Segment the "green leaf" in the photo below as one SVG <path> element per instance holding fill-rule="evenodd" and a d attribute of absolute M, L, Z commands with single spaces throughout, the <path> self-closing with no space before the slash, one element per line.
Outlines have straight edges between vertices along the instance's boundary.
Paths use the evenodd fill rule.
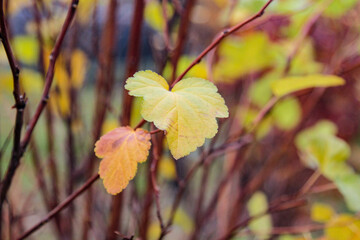
<path fill-rule="evenodd" d="M 272 230 L 272 222 L 271 217 L 268 213 L 264 215 L 256 218 L 249 223 L 249 227 L 251 231 L 255 234 L 258 239 L 266 239 L 269 237 Z M 268 209 L 268 204 L 266 196 L 263 192 L 257 191 L 259 192 L 254 193 L 247 203 L 247 207 L 250 216 L 255 217 L 261 214 L 265 214 Z"/>
<path fill-rule="evenodd" d="M 297 126 L 297 125 L 300 121 L 301 117 L 301 107 L 299 101 L 295 98 L 291 97 L 283 100 L 277 103 L 274 107 L 272 111 L 272 115 L 274 120 L 275 125 L 280 129 L 283 130 L 290 130 Z"/>
<path fill-rule="evenodd" d="M 256 32 L 248 34 L 241 38 L 235 37 L 229 38 L 224 40 L 219 47 L 219 61 L 214 67 L 213 74 L 215 82 L 232 82 L 240 77 L 263 69 L 272 66 L 276 61 L 276 57 L 279 53 L 276 45 L 272 43 L 265 33 Z"/>
<path fill-rule="evenodd" d="M 284 78 L 276 81 L 272 83 L 272 90 L 275 96 L 280 97 L 297 91 L 302 90 L 309 88 L 320 87 L 328 87 L 344 85 L 345 84 L 345 80 L 337 76 L 331 75 L 327 75 L 313 74 L 315 75 L 301 76 L 293 76 Z"/>
<path fill-rule="evenodd" d="M 332 2 L 327 8 L 324 13 L 325 16 L 333 18 L 337 18 L 341 17 L 354 7 L 358 2 L 358 0 L 333 0 Z"/>
<path fill-rule="evenodd" d="M 350 154 L 350 148 L 346 142 L 335 135 L 337 131 L 336 126 L 332 123 L 328 121 L 321 121 L 314 126 L 300 132 L 295 139 L 296 146 L 299 150 L 300 157 L 306 166 L 314 169 L 318 168 L 323 175 L 332 180 L 337 177 L 352 173 L 352 169 L 345 162 L 348 158 Z"/>
<path fill-rule="evenodd" d="M 342 176 L 334 178 L 334 182 L 343 196 L 347 205 L 349 209 L 355 212 L 356 211 L 360 211 L 360 175 L 352 174 Z"/>

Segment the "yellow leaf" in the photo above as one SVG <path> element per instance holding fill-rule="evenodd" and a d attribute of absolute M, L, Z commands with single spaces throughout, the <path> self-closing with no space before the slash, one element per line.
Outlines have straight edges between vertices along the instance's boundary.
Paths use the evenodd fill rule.
<path fill-rule="evenodd" d="M 160 160 L 158 168 L 159 168 L 159 175 L 163 177 L 164 179 L 168 180 L 172 180 L 176 179 L 176 169 L 174 161 L 170 158 L 166 157 L 162 157 Z"/>
<path fill-rule="evenodd" d="M 360 229 L 360 221 L 353 216 L 347 214 L 343 214 L 333 219 L 328 223 L 327 224 L 327 228 L 325 229 L 325 233 L 326 239 L 331 240 L 358 240 L 360 239 L 359 235 Z"/>
<path fill-rule="evenodd" d="M 257 239 L 268 239 L 270 234 L 272 230 L 272 220 L 270 215 L 269 214 L 265 214 L 268 209 L 268 203 L 266 195 L 262 192 L 261 191 L 257 191 L 252 195 L 247 204 L 247 208 L 249 212 L 249 215 L 254 217 L 260 215 L 262 215 L 250 221 L 249 226 L 250 230 L 256 235 Z"/>
<path fill-rule="evenodd" d="M 118 120 L 116 119 L 109 119 L 105 120 L 105 121 L 102 126 L 102 130 L 101 131 L 102 135 L 115 129 L 116 127 L 117 129 L 118 124 Z"/>
<path fill-rule="evenodd" d="M 159 75 L 151 71 L 141 71 L 134 74 L 134 77 L 128 78 L 125 86 L 131 96 L 143 97 L 144 101 L 141 111 L 141 114 L 146 121 L 153 122 L 156 127 L 167 132 L 166 136 L 170 151 L 176 160 L 196 150 L 196 148 L 203 145 L 206 138 L 213 138 L 217 132 L 218 125 L 215 118 L 224 118 L 228 117 L 228 110 L 222 97 L 217 91 L 217 87 L 212 83 L 206 80 L 199 78 L 188 78 L 178 82 L 170 92 L 169 87 L 165 79 Z"/>
<path fill-rule="evenodd" d="M 333 209 L 330 205 L 326 204 L 318 203 L 314 203 L 311 209 L 311 218 L 313 221 L 322 222 L 324 223 L 330 220 L 334 215 L 335 214 Z"/>
<path fill-rule="evenodd" d="M 14 37 L 13 42 L 14 50 L 17 57 L 20 61 L 26 64 L 33 64 L 37 63 L 38 59 L 39 45 L 37 40 L 36 37 L 35 37 L 28 35 L 21 35 L 23 36 L 18 36 Z"/>
<path fill-rule="evenodd" d="M 71 74 L 71 78 L 72 86 L 77 89 L 79 89 L 83 84 L 85 78 L 87 67 L 87 58 L 84 52 L 78 49 L 73 52 L 73 53 L 71 57 L 71 69 L 72 67 Z"/>
<path fill-rule="evenodd" d="M 151 144 L 150 141 L 151 136 L 148 132 L 142 129 L 138 129 L 134 130 L 129 127 L 119 127 L 101 137 L 99 141 L 96 142 L 95 147 L 95 155 L 103 159 L 100 164 L 99 171 L 100 178 L 103 178 L 103 183 L 108 192 L 109 193 L 115 195 L 122 191 L 128 184 L 130 180 L 134 178 L 137 170 L 137 164 L 146 161 Z"/>
<path fill-rule="evenodd" d="M 275 96 L 280 97 L 291 93 L 296 91 L 303 90 L 308 88 L 321 87 L 329 87 L 343 85 L 345 84 L 345 81 L 341 78 L 337 76 L 331 75 L 327 75 L 313 74 L 315 75 L 301 76 L 297 76 L 287 77 L 276 81 L 272 83 L 272 90 Z"/>
<path fill-rule="evenodd" d="M 163 15 L 162 4 L 157 1 L 149 1 L 146 5 L 145 11 L 144 15 L 147 22 L 151 27 L 158 31 L 162 31 L 164 29 L 165 23 Z M 167 4 L 167 15 L 168 19 L 170 19 L 174 13 L 174 11 L 171 4 Z"/>
<path fill-rule="evenodd" d="M 29 68 L 23 68 L 21 71 L 20 77 L 20 81 L 22 86 L 27 94 L 31 93 L 32 94 L 40 94 L 44 85 L 42 76 L 40 73 L 33 70 Z"/>

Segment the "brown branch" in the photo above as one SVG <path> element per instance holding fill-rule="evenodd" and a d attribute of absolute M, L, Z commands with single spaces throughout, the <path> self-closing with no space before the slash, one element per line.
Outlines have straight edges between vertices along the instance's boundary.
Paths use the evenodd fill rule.
<path fill-rule="evenodd" d="M 186 42 L 186 38 L 188 33 L 188 29 L 190 24 L 190 19 L 193 8 L 196 2 L 196 0 L 187 0 L 185 5 L 184 10 L 181 15 L 180 25 L 179 28 L 178 37 L 174 51 L 173 50 L 171 58 L 173 70 L 172 71 L 172 75 L 171 82 L 174 82 L 176 77 L 177 67 L 179 59 L 183 51 Z M 167 19 L 164 20 L 167 21 Z"/>
<path fill-rule="evenodd" d="M 157 186 L 156 176 L 161 153 L 162 147 L 160 147 L 161 144 L 163 139 L 163 135 L 160 139 L 155 135 L 156 136 L 152 136 L 152 140 L 153 150 L 152 148 L 153 158 L 150 167 L 151 180 L 156 206 L 156 214 L 160 224 L 161 231 L 165 230 L 164 229 L 164 222 L 161 214 L 160 199 L 160 189 L 158 185 Z"/>
<path fill-rule="evenodd" d="M 23 139 L 20 144 L 21 132 L 21 128 L 23 121 L 23 113 L 25 106 L 25 98 L 19 94 L 20 88 L 18 78 L 19 72 L 9 45 L 6 33 L 7 32 L 3 13 L 3 1 L 0 0 L 1 7 L 0 16 L 0 21 L 2 32 L 2 38 L 5 48 L 10 60 L 10 64 L 14 75 L 14 96 L 16 100 L 16 106 L 17 111 L 16 118 L 16 124 L 15 128 L 13 152 L 7 172 L 1 186 L 0 201 L 0 215 L 1 213 L 1 208 L 9 189 L 16 170 L 20 163 L 20 159 L 24 153 L 28 144 L 29 144 L 30 138 L 40 116 L 48 101 L 50 88 L 53 80 L 55 63 L 60 51 L 65 36 L 74 16 L 79 0 L 73 0 L 71 3 L 63 26 L 50 57 L 50 62 L 48 71 L 46 77 L 45 85 L 42 98 L 37 108 L 34 116 L 31 120 Z"/>
<path fill-rule="evenodd" d="M 94 113 L 92 140 L 92 146 L 94 146 L 96 141 L 100 138 L 102 127 L 106 117 L 107 110 L 111 100 L 112 90 L 114 89 L 115 75 L 115 53 L 117 34 L 117 20 L 118 0 L 111 0 L 107 8 L 107 16 L 106 21 L 101 39 L 101 47 L 102 51 L 99 51 L 99 63 L 98 74 L 96 82 L 96 103 Z M 82 239 L 88 239 L 88 233 L 91 226 L 91 220 L 93 197 L 91 189 L 87 194 L 87 199 L 85 207 L 85 213 L 83 219 L 83 224 Z M 85 162 L 85 167 L 81 167 L 81 169 L 85 169 L 85 176 L 90 177 L 93 173 L 96 161 L 95 155 L 91 147 L 91 149 Z"/>
<path fill-rule="evenodd" d="M 21 127 L 15 127 L 15 134 L 13 152 L 11 161 L 5 177 L 1 187 L 0 200 L 0 209 L 4 200 L 9 189 L 14 175 L 17 168 L 19 164 L 20 159 L 24 153 L 28 144 L 29 144 L 30 138 L 37 122 L 48 101 L 50 88 L 53 80 L 55 63 L 58 56 L 60 52 L 61 46 L 65 37 L 67 31 L 71 23 L 75 13 L 79 0 L 73 0 L 70 5 L 65 21 L 60 34 L 56 42 L 53 50 L 50 56 L 50 62 L 48 72 L 47 72 L 45 85 L 41 100 L 31 121 L 20 144 Z M 16 126 L 21 126 L 23 119 L 23 111 L 25 106 L 25 102 L 24 98 L 16 93 L 13 95 L 20 100 L 17 100 L 16 108 L 18 109 L 16 119 Z M 15 76 L 19 77 L 18 76 L 18 72 L 14 66 Z M 6 30 L 2 32 L 4 41 L 4 33 Z M 16 83 L 15 93 L 18 86 Z M 3 0 L 0 0 L 1 4 Z M 22 103 L 19 105 L 17 104 Z"/>
<path fill-rule="evenodd" d="M 66 18 L 64 24 L 60 33 L 57 39 L 54 47 L 51 53 L 50 57 L 48 70 L 45 79 L 45 84 L 41 100 L 37 107 L 36 111 L 28 126 L 21 144 L 22 148 L 22 155 L 25 150 L 28 144 L 33 131 L 39 119 L 39 118 L 48 102 L 50 89 L 53 81 L 55 66 L 56 60 L 60 53 L 61 47 L 64 40 L 66 34 L 70 26 L 75 15 L 76 10 L 80 0 L 73 0 L 70 4 Z"/>
<path fill-rule="evenodd" d="M 133 16 L 132 21 L 132 25 L 129 39 L 128 44 L 128 48 L 126 64 L 126 68 L 125 79 L 132 76 L 136 72 L 138 68 L 140 58 L 141 44 L 141 32 L 143 21 L 145 2 L 144 0 L 136 0 L 134 4 Z M 110 218 L 110 222 L 107 230 L 106 239 L 110 240 L 118 238 L 114 232 L 118 231 L 121 213 L 122 207 L 123 197 L 123 193 L 122 193 L 112 198 L 112 209 Z M 132 97 L 130 96 L 125 88 L 123 88 L 122 111 L 120 118 L 121 125 L 125 126 L 130 124 L 130 117 L 132 105 Z M 145 123 L 144 121 L 139 124 Z"/>
<path fill-rule="evenodd" d="M 18 238 L 16 239 L 20 240 L 25 238 L 29 236 L 41 227 L 48 222 L 62 210 L 68 206 L 68 205 L 85 191 L 91 187 L 94 182 L 99 179 L 99 175 L 95 174 L 94 176 L 87 180 L 83 186 L 82 186 L 76 191 L 69 196 L 56 207 L 51 211 L 40 221 L 31 228 L 28 230 Z"/>
<path fill-rule="evenodd" d="M 140 58 L 141 44 L 141 30 L 143 22 L 145 4 L 145 0 L 136 0 L 134 4 L 134 9 L 132 21 L 132 25 L 129 39 L 128 44 L 128 48 L 126 65 L 126 69 L 125 80 L 133 75 L 138 69 L 139 62 Z M 129 95 L 127 90 L 123 87 L 123 95 L 122 108 L 123 106 L 121 117 L 121 124 L 124 126 L 129 125 L 130 121 L 130 116 L 132 104 L 132 97 Z"/>
<path fill-rule="evenodd" d="M 51 178 L 51 191 L 42 191 L 43 198 L 50 200 L 46 205 L 46 206 L 49 211 L 58 204 L 59 189 L 58 184 L 58 171 L 57 165 L 55 160 L 54 135 L 53 116 L 50 104 L 48 105 L 45 111 L 46 124 L 48 151 L 48 165 L 50 173 Z M 33 12 L 36 25 L 36 31 L 37 39 L 39 46 L 39 54 L 38 67 L 42 76 L 44 83 L 45 83 L 46 72 L 45 67 L 46 69 L 44 58 L 44 40 L 42 36 L 41 29 L 41 17 L 39 8 L 37 0 L 33 0 Z M 57 215 L 55 221 L 57 229 L 58 237 L 61 240 L 61 230 L 60 221 L 61 223 L 60 215 Z M 44 196 L 47 192 L 53 193 L 46 196 Z M 33 161 L 35 166 L 36 155 Z M 35 171 L 39 171 L 37 165 L 36 167 Z M 39 184 L 40 189 L 44 188 Z M 40 171 L 37 175 L 41 175 Z M 41 0 L 39 4 L 42 4 Z"/>
<path fill-rule="evenodd" d="M 259 12 L 250 18 L 243 22 L 228 29 L 223 30 L 213 41 L 207 48 L 200 53 L 196 58 L 181 75 L 178 76 L 171 86 L 172 87 L 185 76 L 188 71 L 202 60 L 202 58 L 206 55 L 213 49 L 226 37 L 232 34 L 248 24 L 253 21 L 262 16 L 267 8 L 274 0 L 268 0 L 268 2 L 261 8 Z"/>
<path fill-rule="evenodd" d="M 0 37 L 6 53 L 11 70 L 13 78 L 13 89 L 14 87 L 13 93 L 15 101 L 15 108 L 17 109 L 21 109 L 25 108 L 25 103 L 24 96 L 21 95 L 20 90 L 19 74 L 20 72 L 17 61 L 16 60 L 11 47 L 10 44 L 7 25 L 6 20 L 4 13 L 4 1 L 0 0 L 0 27 L 1 33 Z"/>
<path fill-rule="evenodd" d="M 164 26 L 163 32 L 165 45 L 168 52 L 170 52 L 172 48 L 171 40 L 169 32 L 168 11 L 167 13 L 168 0 L 162 0 L 162 10 L 164 22 L 165 23 Z"/>
<path fill-rule="evenodd" d="M 0 37 L 4 47 L 8 60 L 11 70 L 13 78 L 13 94 L 15 101 L 14 107 L 16 110 L 16 115 L 14 131 L 14 135 L 12 152 L 10 161 L 5 177 L 1 183 L 0 192 L 0 223 L 2 218 L 2 207 L 11 184 L 12 179 L 18 166 L 20 162 L 21 152 L 21 132 L 23 124 L 24 112 L 25 107 L 26 103 L 25 94 L 21 95 L 20 89 L 19 74 L 20 71 L 16 60 L 10 45 L 7 26 L 6 19 L 4 13 L 4 4 L 3 0 L 0 0 L 0 27 L 1 33 Z M 0 224 L 0 238 L 1 236 L 1 226 Z"/>

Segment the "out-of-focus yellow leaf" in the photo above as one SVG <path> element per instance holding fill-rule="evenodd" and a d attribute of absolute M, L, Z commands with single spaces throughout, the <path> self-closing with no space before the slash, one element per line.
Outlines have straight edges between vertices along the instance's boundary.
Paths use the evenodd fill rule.
<path fill-rule="evenodd" d="M 20 80 L 21 84 L 24 89 L 24 91 L 28 94 L 30 93 L 39 94 L 41 93 L 43 88 L 44 82 L 42 75 L 40 73 L 33 70 L 27 68 L 23 68 L 21 71 L 20 76 Z"/>
<path fill-rule="evenodd" d="M 311 219 L 314 221 L 320 222 L 324 223 L 330 220 L 335 214 L 334 210 L 333 209 L 330 205 L 321 203 L 316 203 L 312 205 L 311 212 Z"/>
<path fill-rule="evenodd" d="M 188 213 L 181 208 L 178 208 L 175 213 L 173 223 L 173 228 L 171 232 L 168 236 L 169 239 L 174 239 L 171 237 L 176 236 L 182 236 L 179 234 L 184 234 L 188 235 L 189 234 L 193 231 L 194 227 L 194 223 L 192 218 L 190 217 Z M 158 221 L 156 220 L 150 224 L 147 234 L 148 239 L 151 240 L 159 239 L 160 233 L 161 233 L 161 229 Z M 171 212 L 171 208 L 166 208 L 163 212 L 164 218 L 169 218 Z"/>
<path fill-rule="evenodd" d="M 265 77 L 255 82 L 250 88 L 249 93 L 249 97 L 252 102 L 258 106 L 261 107 L 265 106 L 265 105 L 271 98 L 272 97 L 271 84 L 275 79 L 271 77 Z"/>
<path fill-rule="evenodd" d="M 78 89 L 82 87 L 84 81 L 87 68 L 86 63 L 87 65 L 87 58 L 84 52 L 78 49 L 72 53 L 71 60 L 71 80 L 72 86 L 76 89 Z"/>
<path fill-rule="evenodd" d="M 273 116 L 274 123 L 279 129 L 284 130 L 290 130 L 297 126 L 297 125 L 300 121 L 301 117 L 301 107 L 299 101 L 295 98 L 290 97 L 290 98 L 285 99 L 280 101 L 276 104 L 271 112 L 272 118 Z"/>
<path fill-rule="evenodd" d="M 158 222 L 152 222 L 149 227 L 147 231 L 147 238 L 150 240 L 154 240 L 158 239 L 161 233 L 161 228 Z"/>
<path fill-rule="evenodd" d="M 148 132 L 142 129 L 138 129 L 134 130 L 129 127 L 120 127 L 102 136 L 95 144 L 95 153 L 99 158 L 103 158 L 99 167 L 99 174 L 108 193 L 115 195 L 122 191 L 128 184 L 130 180 L 134 178 L 137 170 L 137 164 L 146 161 L 151 144 L 150 140 L 151 136 Z"/>
<path fill-rule="evenodd" d="M 270 66 L 274 63 L 277 53 L 275 44 L 272 44 L 265 33 L 256 32 L 245 35 L 241 38 L 236 37 L 225 39 L 219 47 L 219 61 L 214 67 L 214 72 L 213 73 L 215 82 L 221 82 L 230 83 L 240 77 L 263 69 Z"/>
<path fill-rule="evenodd" d="M 174 224 L 181 227 L 185 233 L 191 233 L 194 227 L 194 223 L 192 219 L 182 208 L 178 208 L 176 212 L 175 213 L 174 220 Z"/>
<path fill-rule="evenodd" d="M 118 127 L 118 121 L 115 119 L 107 119 L 104 123 L 102 127 L 102 132 L 101 130 L 102 135 L 106 134 L 106 133 L 111 131 Z"/>
<path fill-rule="evenodd" d="M 327 240 L 358 240 L 360 239 L 359 235 L 360 231 L 360 220 L 359 220 L 354 217 L 350 215 L 344 214 L 341 215 L 333 219 L 327 224 L 327 228 L 325 230 L 325 235 Z"/>
<path fill-rule="evenodd" d="M 38 60 L 39 46 L 36 37 L 25 35 L 20 35 L 22 36 L 17 36 L 13 38 L 13 45 L 14 51 L 18 59 L 22 62 L 26 64 L 36 64 Z"/>
<path fill-rule="evenodd" d="M 69 77 L 68 73 L 62 64 L 63 60 L 60 56 L 59 60 L 56 65 L 56 69 L 54 79 L 55 77 L 56 85 L 56 90 L 54 95 L 55 97 L 59 112 L 62 116 L 66 116 L 70 114 L 70 96 L 69 94 L 71 86 L 70 84 Z"/>
<path fill-rule="evenodd" d="M 175 164 L 173 160 L 167 157 L 162 157 L 159 162 L 158 170 L 160 176 L 167 180 L 172 180 L 176 179 L 176 171 Z"/>
<path fill-rule="evenodd" d="M 143 99 L 141 98 L 134 98 L 132 104 L 131 114 L 130 121 L 130 126 L 135 127 L 142 119 L 142 117 L 140 113 L 143 102 Z"/>
<path fill-rule="evenodd" d="M 315 75 L 301 76 L 293 76 L 284 78 L 273 82 L 272 85 L 272 90 L 275 96 L 281 97 L 288 94 L 301 90 L 309 88 L 320 87 L 328 87 L 344 85 L 345 84 L 345 80 L 337 76 L 331 75 L 327 75 L 313 74 Z"/>
<path fill-rule="evenodd" d="M 187 77 L 194 77 L 207 79 L 207 70 L 205 62 L 201 62 L 197 64 L 184 76 Z M 179 60 L 178 62 L 176 75 L 178 76 L 192 63 L 195 58 L 186 56 L 182 56 Z M 168 62 L 165 67 L 163 72 L 163 76 L 167 79 L 170 79 L 172 74 L 173 68 L 170 62 Z"/>
<path fill-rule="evenodd" d="M 85 24 L 89 22 L 93 14 L 93 11 L 95 4 L 99 4 L 102 2 L 104 2 L 104 0 L 99 1 L 95 0 L 87 0 L 85 1 L 81 1 L 81 3 L 80 7 L 78 7 L 76 15 L 80 23 Z"/>
<path fill-rule="evenodd" d="M 1 91 L 5 92 L 9 92 L 9 93 L 13 91 L 13 77 L 11 72 L 10 69 L 8 69 L 0 68 L 1 79 L 0 82 L 0 93 Z"/>
<path fill-rule="evenodd" d="M 213 138 L 217 132 L 217 125 L 216 118 L 224 118 L 228 117 L 228 110 L 222 97 L 217 91 L 217 87 L 210 82 L 199 78 L 190 78 L 184 79 L 179 82 L 169 92 L 169 87 L 165 79 L 156 73 L 149 71 L 141 71 L 134 74 L 134 77 L 128 78 L 125 87 L 132 96 L 142 97 L 144 101 L 141 112 L 144 119 L 150 122 L 154 122 L 155 126 L 160 129 L 166 131 L 166 136 L 169 148 L 174 158 L 178 159 L 196 150 L 196 148 L 203 145 L 206 138 Z"/>
<path fill-rule="evenodd" d="M 254 217 L 259 215 L 264 214 L 263 216 L 259 217 L 257 217 L 249 223 L 249 227 L 252 232 L 256 235 L 257 239 L 266 239 L 269 237 L 272 230 L 272 222 L 271 217 L 269 214 L 265 214 L 268 208 L 268 204 L 266 196 L 263 192 L 258 191 L 252 195 L 247 204 L 247 208 L 250 216 Z"/>
<path fill-rule="evenodd" d="M 149 1 L 146 5 L 144 14 L 146 22 L 153 28 L 158 31 L 163 31 L 165 27 L 165 23 L 164 20 L 162 7 L 161 2 L 157 1 L 152 0 L 154 1 Z M 174 13 L 174 11 L 171 4 L 167 4 L 167 15 L 168 19 L 170 19 Z"/>

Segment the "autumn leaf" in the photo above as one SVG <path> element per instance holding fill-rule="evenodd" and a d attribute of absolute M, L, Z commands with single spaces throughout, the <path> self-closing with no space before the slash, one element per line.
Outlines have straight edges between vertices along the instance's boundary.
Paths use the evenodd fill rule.
<path fill-rule="evenodd" d="M 338 76 L 330 75 L 312 74 L 314 75 L 302 76 L 293 76 L 284 78 L 276 81 L 272 83 L 272 90 L 275 96 L 280 97 L 291 93 L 296 91 L 303 90 L 308 88 L 321 87 L 330 87 L 344 85 L 346 81 Z"/>
<path fill-rule="evenodd" d="M 167 82 L 163 77 L 151 71 L 142 71 L 135 73 L 134 77 L 128 78 L 125 86 L 131 96 L 143 97 L 144 102 L 141 110 L 141 114 L 144 119 L 150 122 L 154 122 L 155 126 L 160 129 L 166 131 L 166 136 L 170 151 L 176 160 L 196 150 L 196 148 L 203 145 L 206 138 L 210 138 L 214 137 L 218 130 L 216 118 L 224 118 L 228 117 L 228 110 L 225 104 L 224 100 L 218 92 L 217 87 L 212 83 L 206 80 L 199 78 L 190 78 L 184 79 L 179 82 L 170 90 Z"/>
<path fill-rule="evenodd" d="M 103 159 L 100 164 L 99 171 L 100 178 L 103 178 L 103 183 L 108 192 L 109 193 L 114 195 L 122 191 L 128 184 L 130 180 L 134 178 L 137 170 L 137 164 L 146 161 L 151 144 L 150 140 L 151 136 L 148 132 L 142 129 L 138 129 L 134 130 L 129 127 L 119 127 L 109 132 L 100 138 L 101 139 L 95 143 L 95 155 Z"/>

